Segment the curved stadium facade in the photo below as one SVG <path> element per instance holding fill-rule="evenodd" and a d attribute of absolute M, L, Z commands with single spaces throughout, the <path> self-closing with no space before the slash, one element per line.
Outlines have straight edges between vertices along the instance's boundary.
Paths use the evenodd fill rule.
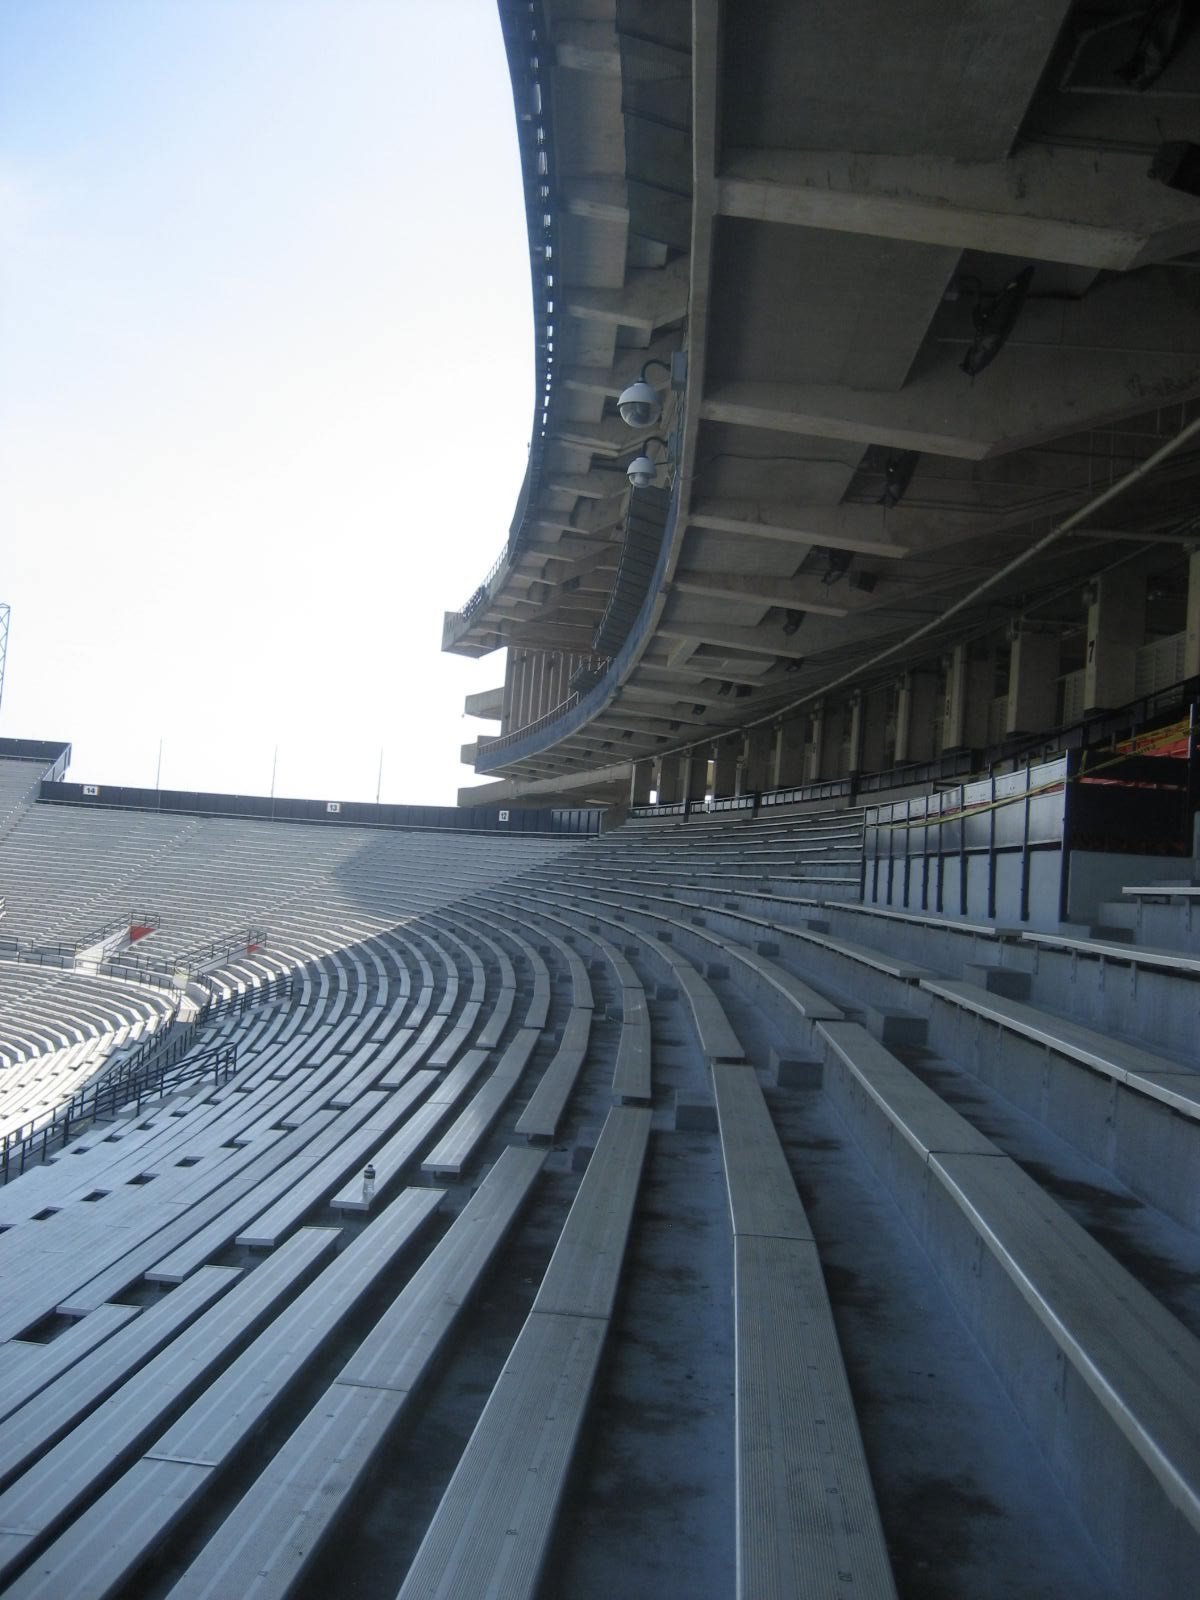
<path fill-rule="evenodd" d="M 536 331 L 536 395 L 528 473 L 502 554 L 443 630 L 447 650 L 505 654 L 504 683 L 466 706 L 493 723 L 458 811 L 114 789 L 68 782 L 69 746 L 0 740 L 0 1594 L 28 1600 L 115 1596 L 610 1597 L 1176 1598 L 1192 1591 L 1200 1550 L 1200 1056 L 1196 732 L 1200 666 L 1200 36 L 1186 6 L 828 5 L 500 0 L 522 157 Z M 643 376 L 661 402 L 631 428 L 617 402 Z"/>

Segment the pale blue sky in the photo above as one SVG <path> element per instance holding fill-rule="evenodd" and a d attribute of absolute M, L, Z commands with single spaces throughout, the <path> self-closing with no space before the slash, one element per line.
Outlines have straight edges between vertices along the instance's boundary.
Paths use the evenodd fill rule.
<path fill-rule="evenodd" d="M 0 10 L 0 594 L 14 609 L 0 733 L 73 740 L 75 779 L 150 784 L 163 738 L 163 786 L 266 792 L 278 742 L 277 793 L 374 799 L 380 745 L 384 746 L 383 799 L 447 803 L 472 774 L 458 763 L 459 744 L 494 727 L 462 719 L 462 695 L 501 680 L 503 655 L 475 664 L 440 654 L 441 616 L 471 593 L 503 544 L 524 469 L 532 410 L 530 287 L 510 84 L 493 0 L 4 0 Z"/>

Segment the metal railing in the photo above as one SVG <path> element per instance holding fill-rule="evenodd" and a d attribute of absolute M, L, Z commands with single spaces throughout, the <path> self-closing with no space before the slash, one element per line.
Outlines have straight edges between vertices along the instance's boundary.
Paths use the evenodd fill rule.
<path fill-rule="evenodd" d="M 153 981 L 153 973 L 173 977 L 183 972 L 189 979 L 199 976 L 204 967 L 236 951 L 266 944 L 268 937 L 267 931 L 250 926 L 191 949 L 162 955 L 118 955 L 102 964 L 101 970 L 112 977 L 135 973 L 147 981 Z"/>
<path fill-rule="evenodd" d="M 181 1059 L 169 1052 L 149 1065 L 136 1068 L 128 1063 L 83 1088 L 42 1121 L 34 1121 L 3 1136 L 0 1140 L 0 1181 L 5 1183 L 24 1172 L 31 1162 L 44 1160 L 52 1150 L 66 1145 L 73 1129 L 77 1132 L 96 1121 L 113 1118 L 120 1110 L 133 1106 L 136 1114 L 145 1099 L 158 1098 L 181 1084 L 204 1078 L 211 1072 L 215 1087 L 226 1081 L 237 1068 L 237 1053 L 235 1045 L 227 1044 Z"/>
<path fill-rule="evenodd" d="M 161 917 L 155 913 L 132 911 L 127 914 L 113 918 L 99 928 L 70 941 L 43 942 L 31 939 L 0 940 L 0 952 L 13 955 L 16 960 L 56 965 L 71 964 L 80 951 L 94 947 L 119 932 L 135 926 L 154 932 L 161 926 Z"/>

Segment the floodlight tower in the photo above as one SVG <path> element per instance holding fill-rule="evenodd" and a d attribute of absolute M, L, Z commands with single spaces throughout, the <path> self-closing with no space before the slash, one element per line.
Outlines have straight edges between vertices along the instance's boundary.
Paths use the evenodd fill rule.
<path fill-rule="evenodd" d="M 4 681 L 11 608 L 8 603 L 0 602 L 0 704 L 2 704 Z"/>

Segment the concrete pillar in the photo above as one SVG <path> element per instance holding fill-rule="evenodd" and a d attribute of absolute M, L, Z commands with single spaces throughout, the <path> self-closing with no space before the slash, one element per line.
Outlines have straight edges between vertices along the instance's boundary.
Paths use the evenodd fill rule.
<path fill-rule="evenodd" d="M 707 747 L 691 751 L 687 759 L 684 796 L 688 801 L 703 802 L 708 792 L 709 756 Z"/>
<path fill-rule="evenodd" d="M 939 681 L 932 671 L 912 671 L 904 674 L 900 686 L 897 706 L 895 764 L 932 760 L 936 739 L 935 721 L 940 709 Z"/>
<path fill-rule="evenodd" d="M 1200 676 L 1200 549 L 1192 552 L 1189 557 L 1185 645 L 1183 671 L 1185 678 Z"/>
<path fill-rule="evenodd" d="M 514 711 L 514 697 L 516 669 L 516 653 L 511 648 L 506 652 L 505 675 L 503 690 L 500 732 L 502 736 L 516 726 Z"/>
<path fill-rule="evenodd" d="M 855 773 L 862 769 L 863 732 L 866 715 L 866 697 L 860 692 L 852 695 L 845 713 L 848 718 L 848 730 L 843 723 L 842 740 L 844 748 L 842 758 L 846 772 Z M 842 776 L 841 772 L 827 774 L 827 776 Z"/>
<path fill-rule="evenodd" d="M 634 806 L 648 805 L 654 784 L 654 764 L 652 760 L 648 759 L 634 762 L 632 766 L 629 805 Z"/>
<path fill-rule="evenodd" d="M 860 723 L 858 753 L 859 769 L 865 772 L 877 772 L 883 770 L 887 764 L 886 753 L 886 740 L 891 698 L 890 690 L 884 689 L 862 695 L 859 713 Z"/>
<path fill-rule="evenodd" d="M 1086 711 L 1115 708 L 1134 698 L 1137 651 L 1144 642 L 1146 587 L 1145 576 L 1120 571 L 1101 575 L 1088 586 L 1091 596 L 1088 612 L 1087 649 L 1084 672 L 1084 706 Z"/>
<path fill-rule="evenodd" d="M 1055 635 L 1047 633 L 1021 632 L 1013 640 L 1010 661 L 1006 733 L 1037 733 L 1055 726 L 1057 718 L 1057 680 L 1059 661 L 1059 641 Z"/>
<path fill-rule="evenodd" d="M 683 798 L 683 775 L 681 758 L 673 754 L 661 757 L 658 782 L 658 800 L 660 804 L 675 804 Z"/>
<path fill-rule="evenodd" d="M 989 706 L 992 695 L 993 665 L 990 652 L 975 651 L 968 644 L 959 644 L 947 659 L 943 714 L 942 750 L 979 749 L 987 744 Z"/>
<path fill-rule="evenodd" d="M 844 777 L 854 770 L 852 763 L 856 754 L 853 742 L 852 707 L 848 701 L 837 705 L 826 706 L 823 721 L 822 755 L 819 775 L 821 779 L 828 780 Z"/>
<path fill-rule="evenodd" d="M 810 714 L 810 735 L 805 759 L 804 782 L 811 783 L 818 781 L 821 773 L 825 732 L 825 711 L 824 702 L 817 702 Z"/>
<path fill-rule="evenodd" d="M 740 768 L 738 794 L 763 792 L 771 787 L 771 767 L 773 752 L 773 731 L 767 727 L 760 726 L 751 729 L 746 733 Z"/>
<path fill-rule="evenodd" d="M 774 757 L 773 786 L 777 788 L 790 787 L 803 783 L 808 719 L 805 715 L 783 720 L 776 731 Z"/>
<path fill-rule="evenodd" d="M 713 792 L 715 797 L 732 797 L 737 791 L 737 776 L 739 756 L 739 741 L 735 739 L 725 739 L 718 742 L 714 751 L 714 767 Z"/>

